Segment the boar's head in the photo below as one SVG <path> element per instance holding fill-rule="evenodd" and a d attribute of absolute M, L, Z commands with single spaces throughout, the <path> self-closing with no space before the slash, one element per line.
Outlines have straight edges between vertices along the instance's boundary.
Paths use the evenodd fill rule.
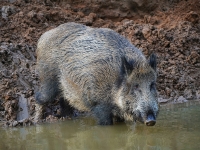
<path fill-rule="evenodd" d="M 136 120 L 144 123 L 148 126 L 152 126 L 155 125 L 158 112 L 159 108 L 158 103 L 156 87 L 156 57 L 153 53 L 148 60 L 146 58 L 142 57 L 138 57 L 134 59 L 129 59 L 129 60 L 125 58 L 122 59 L 122 64 L 124 77 L 119 87 L 117 99 L 117 104 L 122 111 L 123 118 L 126 120 L 132 120 L 136 121 Z"/>

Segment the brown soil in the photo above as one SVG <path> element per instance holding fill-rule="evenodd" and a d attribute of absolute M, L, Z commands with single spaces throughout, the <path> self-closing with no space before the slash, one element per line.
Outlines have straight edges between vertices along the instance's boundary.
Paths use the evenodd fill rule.
<path fill-rule="evenodd" d="M 88 25 L 94 27 L 103 27 L 110 28 L 125 36 L 135 45 L 142 50 L 147 57 L 153 52 L 157 53 L 158 61 L 158 80 L 157 84 L 159 95 L 159 99 L 160 103 L 175 102 L 185 102 L 189 100 L 200 99 L 200 20 L 200 0 L 160 0 L 159 2 L 156 0 L 125 0 L 121 1 L 115 0 L 86 0 L 84 1 L 78 0 L 4 0 L 0 4 L 0 122 L 4 122 L 9 126 L 13 126 L 31 124 L 31 119 L 27 119 L 23 120 L 23 116 L 31 118 L 35 112 L 34 90 L 37 89 L 38 79 L 34 71 L 36 60 L 35 50 L 37 41 L 41 34 L 63 23 L 70 22 L 76 22 Z M 59 112 L 59 107 L 56 105 L 49 105 L 46 114 L 55 114 Z M 55 120 L 55 118 L 50 116 L 46 120 Z M 28 112 L 24 112 L 26 105 Z"/>

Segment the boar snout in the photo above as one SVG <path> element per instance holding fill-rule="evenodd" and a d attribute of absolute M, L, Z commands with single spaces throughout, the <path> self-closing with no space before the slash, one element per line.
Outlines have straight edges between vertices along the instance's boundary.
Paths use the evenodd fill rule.
<path fill-rule="evenodd" d="M 139 111 L 139 110 L 135 112 L 135 116 L 136 118 L 134 119 L 146 125 L 147 126 L 154 126 L 156 123 L 156 116 L 158 115 L 158 111 L 151 111 L 153 110 L 147 111 Z"/>
<path fill-rule="evenodd" d="M 148 126 L 154 126 L 156 123 L 156 119 L 154 115 L 152 114 L 148 114 L 147 117 L 146 121 L 145 119 L 145 124 Z"/>

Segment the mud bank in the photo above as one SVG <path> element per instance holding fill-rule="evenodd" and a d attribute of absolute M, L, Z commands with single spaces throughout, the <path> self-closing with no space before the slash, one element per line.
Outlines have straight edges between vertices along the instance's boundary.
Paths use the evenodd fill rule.
<path fill-rule="evenodd" d="M 100 0 L 88 0 L 84 1 L 78 0 L 47 0 L 43 1 L 29 0 L 2 0 L 0 6 L 0 122 L 4 122 L 9 126 L 13 126 L 30 124 L 35 111 L 34 91 L 37 87 L 39 83 L 35 69 L 36 57 L 35 53 L 37 41 L 41 34 L 63 23 L 70 22 L 76 22 L 95 27 L 104 27 L 113 29 L 127 38 L 136 46 L 141 49 L 147 57 L 153 52 L 157 54 L 158 62 L 158 78 L 157 87 L 159 94 L 159 99 L 160 103 L 176 103 L 185 102 L 191 100 L 200 99 L 200 20 L 200 4 L 199 0 L 162 0 L 160 1 L 154 0 L 150 2 L 146 0 L 126 0 L 120 1 L 114 0 L 110 1 Z M 59 114 L 60 110 L 57 99 L 54 104 L 47 106 L 46 114 Z M 47 120 L 56 120 L 58 119 L 50 116 Z"/>

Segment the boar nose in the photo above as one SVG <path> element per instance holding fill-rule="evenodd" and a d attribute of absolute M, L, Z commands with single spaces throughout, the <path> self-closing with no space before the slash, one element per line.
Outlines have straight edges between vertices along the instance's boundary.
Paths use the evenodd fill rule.
<path fill-rule="evenodd" d="M 149 114 L 148 113 L 147 118 L 145 122 L 146 125 L 149 126 L 154 126 L 156 122 L 156 120 L 153 114 Z"/>

